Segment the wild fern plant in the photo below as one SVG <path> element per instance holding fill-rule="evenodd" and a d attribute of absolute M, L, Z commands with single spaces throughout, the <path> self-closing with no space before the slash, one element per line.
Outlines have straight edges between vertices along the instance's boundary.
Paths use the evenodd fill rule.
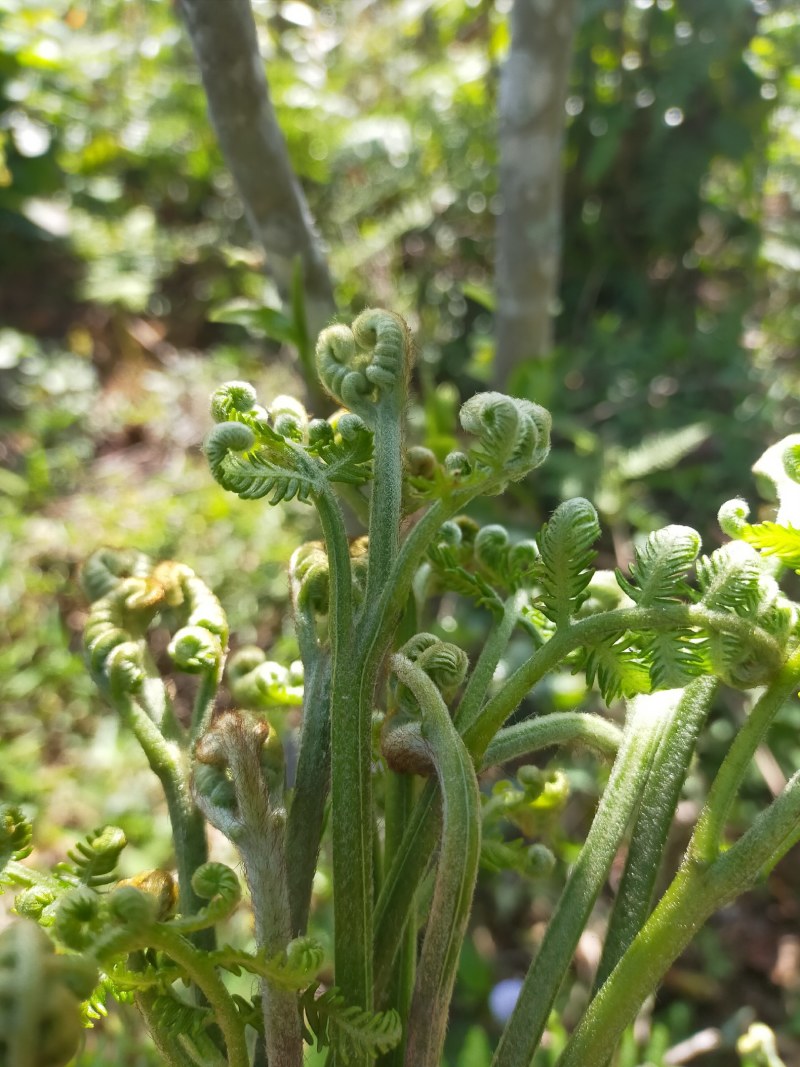
<path fill-rule="evenodd" d="M 729 813 L 748 768 L 778 711 L 800 686 L 798 610 L 778 586 L 783 571 L 800 568 L 800 438 L 774 446 L 762 463 L 782 498 L 776 521 L 749 525 L 744 501 L 728 502 L 720 513 L 727 542 L 704 556 L 695 530 L 671 525 L 648 536 L 627 575 L 594 570 L 598 515 L 588 499 L 567 500 L 531 539 L 513 541 L 501 525 L 479 527 L 462 513 L 475 498 L 500 494 L 546 461 L 551 418 L 538 404 L 490 392 L 474 396 L 460 409 L 465 447 L 442 458 L 407 441 L 403 424 L 413 349 L 405 323 L 391 312 L 371 310 L 322 332 L 317 349 L 318 376 L 342 409 L 328 419 L 310 419 L 300 403 L 283 396 L 262 407 L 250 385 L 232 381 L 215 392 L 206 452 L 214 478 L 240 497 L 275 505 L 294 498 L 317 509 L 322 537 L 297 549 L 288 567 L 299 662 L 279 665 L 258 648 L 243 648 L 227 664 L 228 711 L 216 712 L 229 633 L 221 602 L 186 565 L 103 551 L 86 564 L 82 581 L 92 604 L 85 639 L 89 667 L 108 702 L 139 742 L 163 788 L 174 834 L 175 872 L 148 871 L 121 883 L 114 873 L 125 835 L 111 826 L 96 832 L 46 874 L 25 863 L 31 831 L 20 811 L 6 807 L 0 827 L 0 856 L 20 920 L 0 937 L 0 1062 L 7 1067 L 58 1067 L 75 1054 L 83 1022 L 98 1018 L 108 997 L 135 1001 L 166 1064 L 178 1067 L 301 1067 L 305 1043 L 316 1042 L 334 1067 L 438 1067 L 442 1061 L 449 1006 L 480 865 L 536 878 L 555 862 L 544 843 L 532 840 L 543 805 L 557 810 L 565 779 L 524 761 L 553 746 L 586 746 L 611 765 L 605 792 L 495 1052 L 494 1067 L 528 1067 L 538 1048 L 582 932 L 622 845 L 627 855 L 589 1005 L 558 1060 L 559 1067 L 604 1067 L 621 1036 L 674 960 L 710 915 L 759 880 L 800 837 L 800 773 L 736 841 L 725 836 Z M 751 712 L 721 762 L 682 863 L 660 901 L 654 899 L 666 841 L 697 741 L 720 685 L 753 692 Z M 609 707 L 624 708 L 624 722 L 588 711 L 550 712 L 505 725 L 538 682 L 565 667 L 584 674 Z M 444 590 L 480 605 L 487 623 L 478 658 L 424 629 Z M 207 822 L 238 849 L 253 915 L 254 941 L 249 948 L 217 943 L 217 927 L 239 906 L 243 890 L 237 872 L 207 859 Z M 322 845 L 332 856 L 334 932 L 331 960 L 309 930 L 314 880 Z M 171 629 L 171 666 L 197 678 L 191 715 L 179 715 L 147 641 L 155 625 Z M 497 671 L 513 636 L 528 643 L 527 659 L 504 680 Z M 481 787 L 481 773 L 510 762 L 516 769 L 490 789 Z M 282 709 L 303 706 L 299 739 L 288 734 Z M 366 536 L 349 537 L 342 506 L 366 525 Z M 251 974 L 251 997 L 232 991 L 230 975 Z M 290 776 L 283 751 L 289 742 L 297 749 Z"/>

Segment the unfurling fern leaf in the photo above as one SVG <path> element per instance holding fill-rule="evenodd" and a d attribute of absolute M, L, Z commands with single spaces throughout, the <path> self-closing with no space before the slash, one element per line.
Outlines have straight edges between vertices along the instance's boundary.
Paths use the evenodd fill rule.
<path fill-rule="evenodd" d="M 398 1044 L 402 1036 L 402 1026 L 399 1014 L 394 1010 L 379 1012 L 371 1012 L 356 1006 L 347 1005 L 337 989 L 329 989 L 317 997 L 318 983 L 315 983 L 306 990 L 301 999 L 307 1023 L 307 1039 L 311 1042 L 315 1037 L 318 1050 L 327 1047 L 333 1049 L 340 1062 L 347 1066 L 353 1059 L 367 1057 L 374 1060 Z"/>
<path fill-rule="evenodd" d="M 470 452 L 470 459 L 494 472 L 504 475 L 504 482 L 518 480 L 545 461 L 550 447 L 551 415 L 546 409 L 530 401 L 492 392 L 475 395 L 462 406 L 459 419 L 464 430 L 478 438 L 480 444 Z"/>
<path fill-rule="evenodd" d="M 0 872 L 10 860 L 18 861 L 26 857 L 32 850 L 32 825 L 20 808 L 14 805 L 3 805 L 0 809 Z"/>
<path fill-rule="evenodd" d="M 752 618 L 761 599 L 760 582 L 763 573 L 758 555 L 753 548 L 741 541 L 735 541 L 722 546 L 709 556 L 700 558 L 697 563 L 697 579 L 703 605 L 712 610 L 725 611 Z"/>
<path fill-rule="evenodd" d="M 785 526 L 772 522 L 764 522 L 759 524 L 749 525 L 745 524 L 741 531 L 742 540 L 761 551 L 762 555 L 776 558 L 783 564 L 800 574 L 800 530 L 791 525 Z"/>
<path fill-rule="evenodd" d="M 372 476 L 373 434 L 361 418 L 349 412 L 338 412 L 327 421 L 317 420 L 310 424 L 308 452 L 322 461 L 326 478 L 330 481 L 354 485 L 365 484 Z"/>
<path fill-rule="evenodd" d="M 601 532 L 596 511 L 590 502 L 583 498 L 575 498 L 561 504 L 553 514 L 549 522 L 543 526 L 538 538 L 541 559 L 538 576 L 542 591 L 540 607 L 544 614 L 559 626 L 567 625 L 572 615 L 576 613 L 587 596 L 587 589 L 593 574 L 591 566 L 596 554 L 592 546 Z"/>
<path fill-rule="evenodd" d="M 459 563 L 457 553 L 451 546 L 442 543 L 430 547 L 428 557 L 433 572 L 442 588 L 472 599 L 479 605 L 484 606 L 497 615 L 503 614 L 503 602 L 497 593 L 480 574 L 472 573 Z"/>
<path fill-rule="evenodd" d="M 190 1038 L 197 1038 L 215 1021 L 213 1013 L 210 1008 L 188 1003 L 171 992 L 156 996 L 151 1003 L 149 1010 L 153 1021 L 159 1030 L 174 1037 L 185 1035 Z"/>
<path fill-rule="evenodd" d="M 650 672 L 637 649 L 633 646 L 629 635 L 624 634 L 610 637 L 590 648 L 587 652 L 583 666 L 588 684 L 591 685 L 596 681 L 605 702 L 609 705 L 622 696 L 627 698 L 642 693 L 648 693 L 651 688 Z"/>
<path fill-rule="evenodd" d="M 106 826 L 91 832 L 68 852 L 71 863 L 58 864 L 55 868 L 57 872 L 75 876 L 82 885 L 92 888 L 109 884 L 115 880 L 115 870 L 120 854 L 127 844 L 126 836 L 120 828 L 112 826 Z"/>
<path fill-rule="evenodd" d="M 642 547 L 636 549 L 634 563 L 630 566 L 631 582 L 617 569 L 617 581 L 626 594 L 642 608 L 668 602 L 689 594 L 690 590 L 685 581 L 686 574 L 697 558 L 701 542 L 699 534 L 689 527 L 673 525 L 651 533 Z"/>
<path fill-rule="evenodd" d="M 205 449 L 213 476 L 226 489 L 235 493 L 243 499 L 260 499 L 272 494 L 269 502 L 273 504 L 296 497 L 306 503 L 312 492 L 319 487 L 319 480 L 311 463 L 304 462 L 300 451 L 292 447 L 274 431 L 261 434 L 262 442 L 257 442 L 255 432 L 242 422 L 224 422 L 214 427 L 206 438 Z"/>

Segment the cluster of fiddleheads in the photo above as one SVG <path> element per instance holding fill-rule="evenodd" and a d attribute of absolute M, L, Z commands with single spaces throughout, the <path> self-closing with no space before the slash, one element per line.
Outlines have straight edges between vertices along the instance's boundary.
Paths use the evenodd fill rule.
<path fill-rule="evenodd" d="M 125 836 L 110 826 L 91 834 L 47 875 L 25 864 L 31 830 L 19 811 L 6 808 L 0 821 L 2 883 L 20 888 L 15 910 L 48 930 L 64 952 L 55 955 L 17 926 L 59 1015 L 43 1015 L 39 1045 L 9 1045 L 23 1067 L 60 1063 L 75 1046 L 75 1020 L 97 1018 L 106 995 L 134 999 L 168 1064 L 301 1067 L 304 1040 L 329 1048 L 334 1067 L 437 1067 L 478 868 L 536 879 L 551 872 L 568 778 L 530 763 L 530 755 L 559 745 L 584 746 L 613 764 L 607 787 L 494 1059 L 495 1067 L 528 1067 L 586 921 L 623 841 L 630 842 L 592 1001 L 558 1067 L 603 1067 L 623 1026 L 703 918 L 769 867 L 798 836 L 800 787 L 795 778 L 740 841 L 725 849 L 725 821 L 746 768 L 780 706 L 800 685 L 798 609 L 779 588 L 782 568 L 800 569 L 800 441 L 774 446 L 756 467 L 777 487 L 777 519 L 752 524 L 744 501 L 728 502 L 719 518 L 731 540 L 704 556 L 696 530 L 670 525 L 639 541 L 627 573 L 594 568 L 602 532 L 595 507 L 582 497 L 563 502 L 539 529 L 479 525 L 461 512 L 478 496 L 498 493 L 543 463 L 550 447 L 550 415 L 534 402 L 489 392 L 470 398 L 459 410 L 465 444 L 445 454 L 406 439 L 404 415 L 414 358 L 409 330 L 396 314 L 370 308 L 353 322 L 323 330 L 316 350 L 320 380 L 342 408 L 328 419 L 312 418 L 294 398 L 281 396 L 262 406 L 249 383 L 231 381 L 214 392 L 205 451 L 216 481 L 244 499 L 297 500 L 317 507 L 322 537 L 296 549 L 288 571 L 299 659 L 283 664 L 251 645 L 232 656 L 225 681 L 235 709 L 214 714 L 229 636 L 221 602 L 186 565 L 106 549 L 87 562 L 82 579 L 92 604 L 84 638 L 90 670 L 162 781 L 174 830 L 177 876 L 159 869 L 117 881 L 116 866 Z M 712 787 L 684 863 L 662 905 L 653 909 L 656 874 L 692 753 L 719 685 L 762 688 Z M 566 668 L 585 677 L 588 708 L 625 700 L 624 727 L 582 708 L 505 722 L 548 673 Z M 240 903 L 241 887 L 232 869 L 207 862 L 205 822 L 225 833 L 239 851 L 254 916 L 254 945 L 217 947 L 216 934 Z M 488 636 L 476 660 L 434 632 L 439 595 L 466 597 L 486 612 Z M 314 877 L 329 810 L 333 870 L 333 981 L 320 942 L 309 932 Z M 158 667 L 198 676 L 194 707 L 183 708 L 163 679 Z M 11 935 L 0 947 L 0 1012 L 21 955 Z M 517 630 L 529 653 L 508 677 L 498 669 Z M 514 759 L 523 764 L 481 791 L 476 774 Z M 246 973 L 259 980 L 255 997 L 231 993 L 226 976 Z M 367 536 L 348 537 L 342 504 L 367 521 Z M 156 656 L 148 640 L 156 626 L 171 632 L 168 647 Z M 674 936 L 667 921 L 677 908 L 685 918 Z"/>

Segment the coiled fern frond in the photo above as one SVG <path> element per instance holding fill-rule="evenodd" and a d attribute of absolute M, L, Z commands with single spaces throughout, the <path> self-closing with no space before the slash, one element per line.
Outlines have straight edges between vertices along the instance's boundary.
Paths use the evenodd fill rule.
<path fill-rule="evenodd" d="M 499 493 L 508 482 L 518 480 L 543 463 L 550 450 L 551 415 L 546 409 L 530 401 L 494 392 L 487 392 L 474 395 L 460 409 L 460 422 L 465 431 L 478 438 L 478 445 L 470 451 L 469 461 L 501 478 L 492 489 Z"/>
<path fill-rule="evenodd" d="M 0 872 L 11 861 L 18 861 L 29 855 L 32 850 L 32 825 L 20 808 L 15 805 L 3 805 L 0 809 Z"/>
<path fill-rule="evenodd" d="M 367 309 L 359 315 L 350 327 L 339 324 L 329 327 L 320 334 L 316 350 L 317 367 L 321 382 L 330 394 L 347 408 L 361 416 L 369 426 L 374 425 L 375 417 L 374 406 L 380 397 L 405 386 L 413 360 L 413 348 L 408 327 L 399 315 L 380 309 Z"/>
<path fill-rule="evenodd" d="M 293 707 L 302 706 L 304 689 L 301 663 L 294 664 L 289 668 L 268 660 L 260 649 L 248 648 L 239 652 L 232 658 L 228 671 L 228 679 L 233 697 L 237 704 L 250 709 L 268 710 L 278 707 Z M 255 658 L 260 652 L 260 659 Z"/>
<path fill-rule="evenodd" d="M 55 869 L 57 873 L 72 876 L 82 885 L 93 888 L 110 884 L 116 877 L 115 873 L 120 854 L 127 845 L 127 841 L 124 831 L 114 826 L 105 826 L 91 832 L 67 852 L 71 862 L 58 864 Z"/>
<path fill-rule="evenodd" d="M 130 577 L 145 578 L 149 572 L 151 565 L 149 559 L 143 554 L 133 550 L 122 550 L 107 548 L 102 548 L 92 554 L 82 567 L 80 578 L 82 587 L 88 599 L 93 602 L 111 593 L 121 580 Z"/>

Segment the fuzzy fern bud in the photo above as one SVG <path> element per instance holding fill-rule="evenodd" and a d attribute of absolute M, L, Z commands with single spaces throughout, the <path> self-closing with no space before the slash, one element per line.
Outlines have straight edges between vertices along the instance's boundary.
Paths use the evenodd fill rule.
<path fill-rule="evenodd" d="M 750 506 L 744 499 L 734 498 L 722 504 L 718 512 L 718 523 L 723 532 L 733 539 L 740 538 L 745 527 L 750 513 Z"/>
<path fill-rule="evenodd" d="M 256 408 L 257 398 L 255 390 L 250 383 L 242 381 L 230 381 L 217 388 L 212 395 L 211 402 L 211 414 L 215 422 L 220 423 L 228 421 L 234 421 L 237 414 L 249 414 Z"/>
<path fill-rule="evenodd" d="M 112 592 L 121 581 L 130 577 L 145 578 L 150 570 L 150 562 L 146 556 L 136 551 L 102 548 L 92 554 L 82 566 L 80 578 L 82 589 L 91 603 L 98 600 Z"/>
<path fill-rule="evenodd" d="M 306 608 L 325 616 L 329 611 L 330 590 L 329 567 L 328 557 L 322 542 L 314 541 L 301 546 L 292 555 L 290 562 L 290 576 L 297 607 Z"/>
<path fill-rule="evenodd" d="M 149 925 L 157 920 L 159 905 L 158 900 L 148 893 L 132 885 L 123 885 L 112 892 L 108 900 L 109 911 L 113 918 L 124 925 L 140 929 Z"/>
<path fill-rule="evenodd" d="M 269 408 L 269 415 L 276 433 L 283 437 L 301 442 L 307 439 L 309 421 L 307 412 L 301 403 L 291 396 L 280 395 L 274 399 Z"/>
<path fill-rule="evenodd" d="M 460 421 L 464 430 L 478 438 L 479 445 L 470 453 L 474 459 L 494 472 L 504 474 L 504 482 L 518 480 L 543 463 L 550 449 L 551 416 L 546 409 L 528 400 L 512 398 L 493 391 L 472 396 L 461 408 Z"/>
<path fill-rule="evenodd" d="M 81 951 L 89 947 L 97 930 L 98 920 L 100 916 L 100 896 L 86 885 L 67 891 L 59 900 L 56 906 L 53 925 L 53 931 L 58 940 L 68 947 L 76 951 Z"/>
<path fill-rule="evenodd" d="M 173 637 L 167 650 L 170 657 L 177 668 L 188 673 L 198 673 L 213 669 L 220 663 L 223 653 L 219 639 L 216 635 L 201 627 L 190 626 L 180 629 Z"/>
<path fill-rule="evenodd" d="M 328 392 L 345 407 L 361 416 L 371 426 L 374 422 L 374 406 L 383 395 L 404 387 L 412 361 L 412 350 L 408 328 L 399 315 L 378 309 L 367 309 L 358 316 L 351 328 L 341 324 L 336 324 L 322 331 L 317 342 L 316 359 L 320 380 Z"/>
<path fill-rule="evenodd" d="M 157 921 L 162 921 L 170 917 L 176 909 L 178 900 L 178 887 L 174 877 L 170 872 L 159 869 L 154 869 L 141 872 L 129 879 L 120 880 L 116 884 L 116 889 L 131 887 L 149 896 L 154 902 L 154 916 Z"/>

